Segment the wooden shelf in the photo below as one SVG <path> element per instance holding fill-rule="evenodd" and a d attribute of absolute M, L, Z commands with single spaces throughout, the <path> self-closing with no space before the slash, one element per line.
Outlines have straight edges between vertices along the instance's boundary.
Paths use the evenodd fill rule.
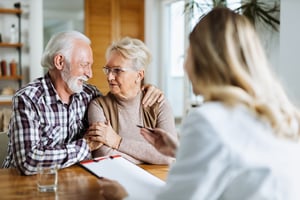
<path fill-rule="evenodd" d="M 0 80 L 22 80 L 22 76 L 0 76 Z"/>
<path fill-rule="evenodd" d="M 21 43 L 7 43 L 1 42 L 0 45 L 0 47 L 9 47 L 16 48 L 21 47 L 24 45 Z"/>
<path fill-rule="evenodd" d="M 21 14 L 22 12 L 22 10 L 20 9 L 14 9 L 4 8 L 0 8 L 0 13 L 11 14 Z"/>
<path fill-rule="evenodd" d="M 12 103 L 12 99 L 13 95 L 1 95 L 0 93 L 0 105 L 11 105 Z"/>
<path fill-rule="evenodd" d="M 1 101 L 0 99 L 0 106 L 10 106 L 12 103 L 12 101 Z"/>
<path fill-rule="evenodd" d="M 18 59 L 16 59 L 17 65 L 16 73 L 14 72 L 13 74 L 19 74 L 17 75 L 11 76 L 9 72 L 5 73 L 6 69 L 1 76 L 0 74 L 0 91 L 5 89 L 3 83 L 8 80 L 7 84 L 11 84 L 13 82 L 19 84 L 18 88 L 14 88 L 14 91 L 15 90 L 21 87 L 22 79 L 23 81 L 22 70 L 22 53 L 21 48 L 22 50 L 23 45 L 21 42 L 21 16 L 22 12 L 21 8 L 21 4 L 22 3 L 18 2 L 14 4 L 14 8 L 6 8 L 0 7 L 0 16 L 5 15 L 16 15 L 14 16 L 9 16 L 9 18 L 13 17 L 17 17 L 18 21 L 18 24 L 14 24 L 17 26 L 18 32 L 18 42 L 14 43 L 6 42 L 7 41 L 1 42 L 0 43 L 0 48 L 6 49 L 3 51 L 10 51 L 7 53 L 11 53 L 9 48 L 10 48 L 18 53 Z M 12 104 L 12 96 L 14 95 L 5 95 L 5 93 L 7 93 L 2 91 L 3 95 L 0 94 L 0 106 L 11 106 Z M 6 53 L 2 58 L 3 59 L 7 58 L 7 57 Z M 10 64 L 7 63 L 7 64 L 10 68 Z"/>

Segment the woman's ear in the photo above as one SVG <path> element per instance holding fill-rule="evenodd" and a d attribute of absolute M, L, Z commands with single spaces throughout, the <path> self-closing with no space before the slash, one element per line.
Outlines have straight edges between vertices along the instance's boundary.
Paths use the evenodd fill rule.
<path fill-rule="evenodd" d="M 139 70 L 137 76 L 136 82 L 139 82 L 143 80 L 144 78 L 144 70 Z"/>
<path fill-rule="evenodd" d="M 54 63 L 55 67 L 59 70 L 62 70 L 63 69 L 65 60 L 63 55 L 59 54 L 57 54 L 54 58 Z"/>

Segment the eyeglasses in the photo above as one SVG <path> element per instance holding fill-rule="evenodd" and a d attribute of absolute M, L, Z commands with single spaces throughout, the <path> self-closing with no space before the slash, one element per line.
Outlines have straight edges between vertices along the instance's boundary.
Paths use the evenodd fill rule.
<path fill-rule="evenodd" d="M 107 67 L 103 67 L 103 71 L 105 75 L 109 75 L 109 73 L 112 73 L 112 75 L 117 76 L 121 74 L 123 72 L 129 71 L 134 69 L 127 67 L 121 67 L 123 68 L 119 67 L 115 67 L 113 68 Z"/>

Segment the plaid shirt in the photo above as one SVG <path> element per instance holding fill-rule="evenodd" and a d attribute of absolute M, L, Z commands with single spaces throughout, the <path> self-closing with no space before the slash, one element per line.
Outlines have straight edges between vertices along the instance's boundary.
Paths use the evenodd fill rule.
<path fill-rule="evenodd" d="M 42 162 L 46 165 L 50 165 L 56 163 L 61 168 L 67 167 L 80 161 L 85 159 L 90 158 L 90 153 L 89 148 L 86 142 L 82 137 L 88 126 L 86 115 L 88 105 L 91 100 L 97 96 L 101 95 L 95 86 L 88 85 L 84 85 L 82 93 L 77 93 L 71 96 L 69 105 L 65 104 L 60 100 L 51 81 L 48 72 L 44 77 L 37 79 L 18 91 L 13 98 L 13 113 L 10 121 L 8 135 L 10 139 L 8 150 L 8 155 L 2 167 L 17 167 L 22 173 L 27 175 L 36 173 L 37 169 L 37 163 Z"/>

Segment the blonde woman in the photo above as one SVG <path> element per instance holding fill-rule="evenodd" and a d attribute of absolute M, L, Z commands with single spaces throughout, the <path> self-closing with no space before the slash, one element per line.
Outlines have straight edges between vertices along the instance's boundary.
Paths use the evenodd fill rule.
<path fill-rule="evenodd" d="M 169 138 L 167 132 L 155 129 L 155 135 L 143 128 L 141 134 L 160 151 L 168 155 L 176 155 L 176 162 L 171 168 L 165 186 L 161 188 L 157 195 L 149 195 L 156 192 L 149 189 L 149 194 L 145 194 L 146 199 L 171 199 L 208 200 L 212 199 L 233 200 L 259 200 L 264 199 L 275 200 L 295 200 L 300 199 L 300 146 L 298 142 L 299 134 L 299 112 L 288 99 L 282 88 L 271 72 L 263 49 L 256 33 L 252 25 L 245 17 L 225 8 L 216 8 L 203 17 L 190 34 L 189 39 L 190 43 L 185 64 L 185 69 L 192 84 L 194 93 L 204 96 L 205 102 L 202 106 L 191 110 L 183 123 L 180 139 L 180 146 L 177 150 L 176 142 Z M 118 183 L 108 180 L 100 181 L 101 192 L 106 197 L 136 199 L 132 193 L 128 195 Z M 110 195 L 111 187 L 118 191 Z M 165 143 L 161 145 L 161 137 Z"/>

